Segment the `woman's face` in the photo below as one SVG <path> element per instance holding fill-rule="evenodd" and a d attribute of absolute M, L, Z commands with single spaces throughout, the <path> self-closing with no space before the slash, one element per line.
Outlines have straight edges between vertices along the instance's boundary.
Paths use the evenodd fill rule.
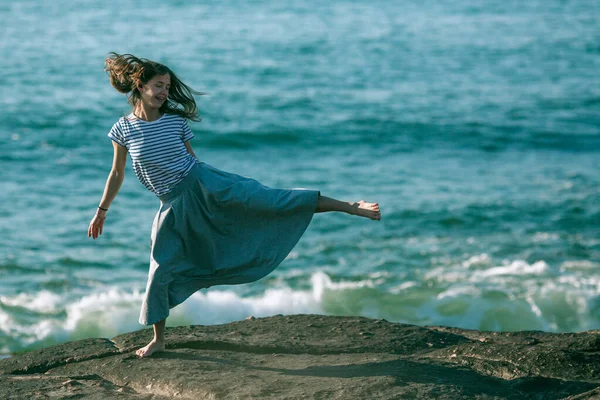
<path fill-rule="evenodd" d="M 170 85 L 170 77 L 169 73 L 164 75 L 157 75 L 150 80 L 145 84 L 143 84 L 138 88 L 140 92 L 143 103 L 152 108 L 160 108 L 168 97 Z"/>

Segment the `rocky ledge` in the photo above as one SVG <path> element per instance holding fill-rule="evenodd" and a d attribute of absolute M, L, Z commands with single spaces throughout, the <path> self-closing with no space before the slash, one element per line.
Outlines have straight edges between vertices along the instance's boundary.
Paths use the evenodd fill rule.
<path fill-rule="evenodd" d="M 314 315 L 293 315 L 246 320 L 217 326 L 195 326 L 167 328 L 167 350 L 139 360 L 134 351 L 151 340 L 151 328 L 121 335 L 111 339 L 87 339 L 25 353 L 0 361 L 0 399 L 66 398 L 107 399 L 381 399 L 587 399 L 600 398 L 600 331 L 562 334 L 538 332 L 483 332 L 442 327 L 421 327 L 357 317 L 338 317 Z"/>

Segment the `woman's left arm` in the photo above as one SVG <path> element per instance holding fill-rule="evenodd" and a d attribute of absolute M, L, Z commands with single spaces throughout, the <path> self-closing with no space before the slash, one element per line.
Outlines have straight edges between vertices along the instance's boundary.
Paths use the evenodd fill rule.
<path fill-rule="evenodd" d="M 185 142 L 184 143 L 184 144 L 188 153 L 195 157 L 198 161 L 199 160 L 198 158 L 195 154 L 191 146 L 191 144 L 189 140 Z"/>

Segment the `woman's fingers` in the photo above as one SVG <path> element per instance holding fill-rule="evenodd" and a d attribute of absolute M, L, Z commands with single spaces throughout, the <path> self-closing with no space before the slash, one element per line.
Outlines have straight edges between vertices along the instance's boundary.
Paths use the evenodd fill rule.
<path fill-rule="evenodd" d="M 94 217 L 90 223 L 88 230 L 88 237 L 93 237 L 91 238 L 95 239 L 100 235 L 101 235 L 103 231 L 103 227 L 104 219 L 99 219 L 95 217 Z"/>

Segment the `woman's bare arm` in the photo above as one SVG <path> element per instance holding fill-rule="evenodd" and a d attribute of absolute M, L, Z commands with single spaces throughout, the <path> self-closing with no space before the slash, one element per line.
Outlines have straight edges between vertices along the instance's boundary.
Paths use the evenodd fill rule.
<path fill-rule="evenodd" d="M 124 177 L 127 155 L 127 148 L 120 145 L 113 141 L 114 156 L 113 157 L 113 164 L 107 180 L 102 198 L 99 205 L 100 208 L 108 209 L 116 196 L 122 184 Z M 104 211 L 99 208 L 90 223 L 88 230 L 88 237 L 92 237 L 95 239 L 102 234 L 104 221 L 106 217 L 106 211 Z"/>
<path fill-rule="evenodd" d="M 198 160 L 198 158 L 195 154 L 192 148 L 189 140 L 185 142 L 184 143 L 187 151 Z"/>

